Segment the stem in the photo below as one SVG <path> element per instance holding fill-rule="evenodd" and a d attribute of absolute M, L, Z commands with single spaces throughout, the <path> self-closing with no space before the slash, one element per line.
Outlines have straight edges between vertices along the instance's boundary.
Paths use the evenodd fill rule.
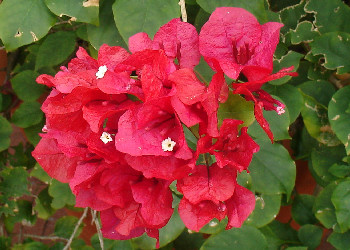
<path fill-rule="evenodd" d="M 74 238 L 74 237 L 78 230 L 80 226 L 84 219 L 87 215 L 88 208 L 85 208 L 83 213 L 76 225 L 73 232 L 64 248 L 62 249 L 64 250 L 68 250 Z"/>
<path fill-rule="evenodd" d="M 187 22 L 187 14 L 185 4 L 185 0 L 180 0 L 179 3 L 179 4 L 181 8 L 182 21 L 185 22 Z"/>
<path fill-rule="evenodd" d="M 207 86 L 208 84 L 208 83 L 205 79 L 198 71 L 194 70 L 195 74 L 199 77 L 201 81 L 205 83 Z"/>
<path fill-rule="evenodd" d="M 97 211 L 91 209 L 92 219 L 95 224 L 97 231 L 98 236 L 100 244 L 101 250 L 104 250 L 104 243 L 103 239 L 100 225 L 96 214 L 97 214 Z"/>
<path fill-rule="evenodd" d="M 28 238 L 32 238 L 42 240 L 54 240 L 52 241 L 60 240 L 65 241 L 67 242 L 68 240 L 64 238 L 56 236 L 41 236 L 28 234 L 24 234 L 24 237 Z"/>

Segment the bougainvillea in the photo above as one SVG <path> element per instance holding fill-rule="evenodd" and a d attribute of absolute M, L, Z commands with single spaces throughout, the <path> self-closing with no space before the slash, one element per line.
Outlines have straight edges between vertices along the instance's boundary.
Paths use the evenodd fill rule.
<path fill-rule="evenodd" d="M 32 154 L 48 174 L 59 181 L 68 183 L 76 198 L 76 206 L 91 208 L 101 212 L 102 230 L 104 236 L 113 239 L 127 239 L 140 236 L 145 232 L 151 237 L 159 239 L 159 229 L 165 226 L 173 213 L 171 183 L 177 180 L 177 189 L 183 196 L 179 205 L 179 213 L 186 226 L 191 230 L 198 231 L 214 218 L 221 220 L 227 216 L 228 220 L 227 229 L 241 226 L 255 207 L 255 197 L 253 193 L 236 182 L 237 172 L 247 170 L 254 153 L 260 148 L 247 133 L 247 128 L 242 126 L 242 120 L 224 119 L 219 129 L 217 113 L 220 104 L 225 102 L 229 95 L 242 94 L 246 100 L 254 102 L 256 119 L 273 142 L 273 136 L 261 110 L 274 110 L 279 114 L 283 113 L 283 104 L 260 88 L 264 83 L 288 75 L 296 75 L 287 68 L 273 74 L 272 57 L 279 39 L 280 23 L 267 23 L 261 26 L 253 15 L 241 8 L 218 8 L 203 27 L 199 35 L 191 24 L 174 19 L 160 28 L 152 40 L 146 33 L 138 33 L 130 38 L 129 47 L 131 54 L 121 47 L 101 46 L 97 60 L 91 58 L 83 48 L 79 48 L 75 57 L 54 76 L 42 75 L 37 78 L 37 82 L 52 87 L 52 91 L 43 104 L 42 109 L 46 115 L 46 124 L 43 129 L 42 138 Z M 194 68 L 199 62 L 201 55 L 216 72 L 208 85 L 198 79 Z M 184 127 L 191 127 L 198 139 L 196 150 L 187 145 Z M 241 73 L 247 78 L 248 82 L 237 82 Z M 232 78 L 230 83 L 225 80 L 224 74 Z M 198 162 L 201 157 L 205 162 Z"/>

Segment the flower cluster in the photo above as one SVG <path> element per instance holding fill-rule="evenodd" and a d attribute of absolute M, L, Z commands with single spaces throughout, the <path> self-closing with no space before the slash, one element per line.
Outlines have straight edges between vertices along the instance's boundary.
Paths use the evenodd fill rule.
<path fill-rule="evenodd" d="M 127 239 L 140 236 L 145 232 L 151 237 L 159 239 L 159 229 L 165 226 L 173 213 L 172 194 L 169 185 L 176 180 L 178 191 L 183 194 L 178 210 L 183 221 L 189 229 L 197 231 L 214 218 L 221 219 L 228 217 L 227 228 L 240 227 L 255 207 L 255 196 L 251 191 L 237 184 L 236 173 L 247 169 L 254 153 L 260 148 L 247 133 L 247 127 L 240 128 L 243 122 L 225 118 L 219 130 L 217 115 L 219 104 L 225 102 L 229 94 L 242 94 L 246 99 L 254 102 L 256 119 L 273 141 L 273 136 L 262 114 L 263 109 L 283 113 L 284 105 L 259 88 L 267 81 L 294 74 L 285 69 L 271 75 L 273 54 L 278 42 L 281 23 L 269 23 L 260 25 L 252 14 L 240 8 L 218 8 L 203 27 L 199 35 L 193 25 L 174 19 L 160 28 L 152 40 L 146 33 L 138 33 L 129 39 L 129 48 L 131 54 L 123 48 L 104 45 L 99 49 L 97 60 L 91 58 L 83 48 L 79 48 L 75 57 L 54 76 L 40 75 L 36 81 L 53 89 L 42 105 L 46 118 L 41 140 L 33 152 L 35 158 L 50 176 L 69 185 L 76 198 L 76 207 L 88 207 L 100 211 L 104 238 Z M 194 68 L 199 62 L 201 55 L 215 72 L 208 86 L 197 79 Z M 188 148 L 183 128 L 196 126 L 199 137 L 196 149 Z M 236 80 L 241 73 L 249 80 L 245 83 L 226 83 L 224 74 Z M 213 164 L 209 160 L 213 155 L 216 160 Z M 199 157 L 206 160 L 197 165 Z"/>

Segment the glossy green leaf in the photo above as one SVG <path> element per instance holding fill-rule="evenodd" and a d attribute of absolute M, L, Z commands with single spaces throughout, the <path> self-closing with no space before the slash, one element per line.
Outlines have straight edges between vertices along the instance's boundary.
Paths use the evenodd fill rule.
<path fill-rule="evenodd" d="M 21 46 L 35 42 L 45 36 L 51 27 L 55 22 L 55 18 L 46 6 L 42 0 L 4 0 L 0 5 L 0 36 L 6 48 L 6 50 L 11 51 Z"/>
<path fill-rule="evenodd" d="M 205 240 L 202 234 L 200 233 L 195 233 L 189 230 L 184 230 L 180 236 L 173 242 L 173 245 L 175 249 L 187 250 L 200 249 Z"/>
<path fill-rule="evenodd" d="M 51 179 L 51 177 L 45 172 L 41 166 L 37 163 L 31 171 L 30 174 L 30 176 L 34 177 L 47 184 L 48 184 Z"/>
<path fill-rule="evenodd" d="M 298 67 L 299 69 L 299 64 L 300 60 L 303 56 L 304 55 L 293 51 L 289 51 L 285 56 L 283 56 L 279 59 L 275 59 L 273 64 L 274 72 L 277 72 L 284 68 L 294 66 L 293 72 L 297 71 Z M 292 77 L 290 76 L 285 76 L 285 77 L 275 80 L 269 82 L 270 84 L 275 85 L 280 85 L 285 83 L 289 81 Z"/>
<path fill-rule="evenodd" d="M 325 63 L 322 65 L 328 69 L 337 69 L 337 74 L 342 74 L 350 72 L 350 63 L 348 59 L 350 56 L 350 34 L 343 32 L 332 32 L 323 35 L 314 39 L 314 41 L 310 44 L 313 54 L 316 55 L 322 54 L 325 58 Z"/>
<path fill-rule="evenodd" d="M 52 200 L 53 199 L 48 193 L 48 187 L 47 187 L 41 191 L 38 196 L 35 200 L 35 205 L 34 210 L 36 211 L 39 218 L 46 220 L 51 216 L 52 216 L 55 211 L 51 206 Z"/>
<path fill-rule="evenodd" d="M 292 208 L 292 216 L 293 218 L 299 225 L 312 224 L 316 223 L 317 221 L 314 215 L 312 210 L 315 199 L 315 197 L 311 195 L 301 194 L 295 197 L 293 201 Z"/>
<path fill-rule="evenodd" d="M 62 183 L 54 179 L 52 179 L 48 192 L 53 198 L 51 206 L 55 209 L 59 209 L 65 206 L 66 205 L 74 205 L 75 203 L 75 197 L 72 193 L 71 189 L 67 183 Z"/>
<path fill-rule="evenodd" d="M 208 20 L 210 16 L 210 14 L 201 8 L 200 9 L 197 14 L 195 19 L 194 26 L 195 26 L 198 33 L 199 33 L 202 27 Z M 202 57 L 201 60 L 203 60 Z"/>
<path fill-rule="evenodd" d="M 63 15 L 71 17 L 71 21 L 90 23 L 97 25 L 99 24 L 98 17 L 98 12 L 99 8 L 98 1 L 95 1 L 96 4 L 88 5 L 85 0 L 45 0 L 47 7 L 54 13 L 58 16 L 62 17 Z"/>
<path fill-rule="evenodd" d="M 249 126 L 253 123 L 255 119 L 254 112 L 254 105 L 251 101 L 247 101 L 242 97 L 240 95 L 236 95 L 230 94 L 229 97 L 225 103 L 219 105 L 218 114 L 217 112 L 219 128 L 220 127 L 224 119 L 235 119 L 244 121 L 243 127 L 244 126 L 248 127 Z"/>
<path fill-rule="evenodd" d="M 104 245 L 104 249 L 107 250 L 134 250 L 134 248 L 133 248 L 130 240 L 114 240 L 103 238 Z M 91 237 L 91 244 L 93 248 L 93 249 L 100 250 L 101 250 L 100 242 L 97 234 L 96 234 Z"/>
<path fill-rule="evenodd" d="M 268 21 L 267 13 L 265 8 L 264 1 L 262 0 L 238 1 L 240 0 L 214 0 L 216 1 L 208 0 L 197 0 L 197 2 L 206 12 L 211 13 L 218 7 L 236 7 L 243 8 L 250 12 L 258 19 L 260 23 L 264 23 Z"/>
<path fill-rule="evenodd" d="M 270 128 L 273 134 L 275 142 L 276 141 L 286 139 L 290 139 L 289 133 L 288 132 L 290 123 L 289 112 L 287 106 L 284 113 L 280 115 L 276 114 L 278 113 L 274 111 L 263 111 L 264 118 L 266 119 L 270 126 Z M 248 129 L 248 133 L 252 136 L 258 139 L 263 139 L 268 140 L 267 134 L 265 133 L 259 124 L 258 124 L 256 120 Z M 277 99 L 282 102 L 284 101 L 274 95 L 273 98 Z"/>
<path fill-rule="evenodd" d="M 291 158 L 287 150 L 281 145 L 276 143 L 272 145 L 270 141 L 262 141 L 260 140 L 256 142 L 260 145 L 260 150 L 254 154 L 252 161 L 249 167 L 251 173 L 253 190 L 260 192 L 264 194 L 280 194 L 285 193 L 289 198 L 293 189 L 296 176 L 296 170 L 294 161 Z"/>
<path fill-rule="evenodd" d="M 216 234 L 224 230 L 225 230 L 226 226 L 228 221 L 227 218 L 222 219 L 224 220 L 219 221 L 215 218 L 212 220 L 207 224 L 203 227 L 201 229 L 199 232 L 201 233 L 210 234 Z"/>
<path fill-rule="evenodd" d="M 87 25 L 87 32 L 88 40 L 94 48 L 98 50 L 103 43 L 107 44 L 110 46 L 120 46 L 126 48 L 126 45 L 119 32 L 114 22 L 112 8 L 112 4 L 116 1 L 110 0 L 104 0 L 100 8 L 99 23 L 101 23 L 97 26 L 93 25 Z"/>
<path fill-rule="evenodd" d="M 295 5 L 289 6 L 280 11 L 280 15 L 281 21 L 284 25 L 285 26 L 281 28 L 281 32 L 283 33 L 287 33 L 290 29 L 294 29 L 296 28 L 299 21 L 302 17 L 306 15 L 304 8 L 305 2 L 303 1 L 299 1 L 301 2 Z"/>
<path fill-rule="evenodd" d="M 315 200 L 314 206 L 313 208 L 315 216 L 323 225 L 324 227 L 329 229 L 330 228 L 336 229 L 338 226 L 336 217 L 335 212 L 335 208 L 331 200 L 331 195 L 332 197 L 333 192 L 337 185 L 336 183 L 331 183 L 322 190 L 318 195 Z"/>
<path fill-rule="evenodd" d="M 77 217 L 69 216 L 65 216 L 60 218 L 56 221 L 56 222 L 54 231 L 55 235 L 68 239 L 69 239 L 74 230 L 75 227 L 78 221 L 78 219 Z M 81 224 L 75 236 L 76 237 L 78 237 L 82 230 L 83 224 Z"/>
<path fill-rule="evenodd" d="M 218 234 L 213 235 L 205 241 L 200 250 L 214 250 L 221 249 L 219 250 L 250 249 L 260 249 L 262 250 L 267 249 L 267 243 L 265 238 L 263 234 L 257 229 L 253 227 L 249 226 L 243 226 L 240 228 L 234 228 L 230 230 L 224 231 Z"/>
<path fill-rule="evenodd" d="M 350 229 L 350 181 L 345 181 L 339 184 L 338 184 L 334 191 L 332 195 L 331 200 L 335 208 L 336 217 L 339 225 L 342 231 L 343 232 L 344 232 Z"/>
<path fill-rule="evenodd" d="M 299 245 L 300 244 L 298 238 L 297 233 L 289 224 L 285 224 L 280 222 L 276 220 L 275 220 L 266 226 L 259 229 L 264 235 L 268 243 L 269 249 L 272 250 L 276 250 L 281 249 L 281 246 L 285 244 L 295 244 Z"/>
<path fill-rule="evenodd" d="M 248 218 L 245 223 L 247 225 L 253 226 L 258 228 L 262 227 L 266 225 L 276 218 L 277 215 L 279 211 L 281 203 L 281 195 L 278 194 L 276 195 L 261 194 L 261 195 L 256 196 L 256 201 L 255 208 L 252 213 Z"/>
<path fill-rule="evenodd" d="M 330 147 L 323 146 L 315 148 L 312 149 L 311 157 L 313 168 L 318 176 L 325 182 L 327 183 L 336 180 L 337 178 L 332 175 L 329 171 L 329 168 L 335 163 L 340 163 L 342 162 L 342 158 L 346 155 L 345 150 L 343 145 L 341 143 L 341 145 Z"/>
<path fill-rule="evenodd" d="M 113 11 L 114 17 L 115 22 L 118 29 L 125 42 L 128 43 L 129 37 L 139 32 L 145 32 L 152 38 L 159 28 L 166 23 L 172 19 L 180 16 L 180 8 L 177 0 L 171 0 L 167 1 L 159 0 L 150 0 L 146 1 L 132 0 L 116 0 L 112 7 Z"/>
<path fill-rule="evenodd" d="M 350 249 L 350 231 L 347 232 L 342 234 L 334 232 L 328 237 L 327 241 L 333 245 L 336 249 L 341 250 L 346 250 Z"/>
<path fill-rule="evenodd" d="M 22 128 L 26 128 L 34 125 L 39 123 L 42 119 L 43 118 L 43 114 L 41 110 L 40 109 L 41 105 L 37 102 L 31 102 L 27 101 L 29 102 L 23 102 L 20 106 L 14 113 L 11 120 L 14 124 Z"/>
<path fill-rule="evenodd" d="M 327 112 L 327 108 L 316 100 L 316 99 L 303 93 L 304 103 L 302 107 L 301 112 L 303 119 L 305 125 L 310 135 L 317 140 L 322 143 L 329 146 L 337 146 L 340 142 L 334 133 L 329 123 Z"/>
<path fill-rule="evenodd" d="M 350 7 L 348 6 L 340 0 L 310 0 L 305 6 L 305 11 L 312 13 L 316 16 L 315 19 L 315 25 L 321 33 L 325 33 L 335 31 L 341 31 L 350 32 L 350 24 L 347 20 L 347 17 L 350 16 Z"/>
<path fill-rule="evenodd" d="M 40 47 L 37 55 L 35 68 L 36 70 L 40 69 L 44 67 L 49 67 L 58 65 L 64 61 L 67 60 L 70 55 L 74 52 L 75 48 L 75 39 L 76 37 L 74 32 L 61 31 L 48 35 L 46 39 L 43 42 Z"/>
<path fill-rule="evenodd" d="M 339 178 L 343 178 L 350 175 L 350 166 L 348 165 L 333 164 L 328 170 L 331 174 Z"/>
<path fill-rule="evenodd" d="M 314 28 L 312 23 L 308 21 L 299 22 L 295 30 L 291 31 L 291 43 L 294 44 L 298 44 L 302 42 L 312 42 L 315 37 L 319 36 L 319 32 L 316 30 Z"/>
<path fill-rule="evenodd" d="M 329 104 L 329 108 L 328 113 L 330 119 L 330 123 L 334 131 L 337 136 L 345 146 L 348 156 L 350 153 L 350 125 L 349 127 L 350 121 L 350 114 L 349 110 L 350 102 L 349 95 L 350 97 L 350 85 L 337 91 L 332 98 L 332 100 Z"/>
<path fill-rule="evenodd" d="M 266 84 L 263 89 L 270 93 L 271 94 L 276 96 L 282 99 L 286 106 L 288 110 L 290 119 L 290 123 L 292 123 L 296 120 L 299 115 L 301 111 L 301 108 L 303 104 L 303 98 L 301 94 L 296 87 L 293 86 L 288 84 L 284 84 L 280 86 Z"/>
<path fill-rule="evenodd" d="M 41 85 L 35 82 L 36 78 L 40 75 L 38 73 L 30 70 L 26 70 L 21 72 L 11 79 L 11 81 L 12 87 L 17 95 L 21 100 L 28 101 L 34 101 L 38 99 L 43 93 L 46 89 L 44 85 Z"/>
<path fill-rule="evenodd" d="M 311 249 L 315 249 L 320 244 L 322 236 L 322 229 L 319 227 L 314 225 L 306 224 L 300 228 L 298 232 L 298 236 L 300 240 L 303 244 L 307 246 Z"/>
<path fill-rule="evenodd" d="M 2 180 L 0 183 L 0 193 L 1 193 L 7 197 L 20 197 L 25 194 L 29 194 L 28 187 L 29 182 L 28 181 L 28 172 L 22 167 L 17 167 L 15 168 L 6 168 L 0 172 L 0 176 Z"/>
<path fill-rule="evenodd" d="M 8 120 L 6 119 L 2 116 L 0 116 L 0 152 L 7 149 L 10 145 L 10 136 L 12 132 L 12 127 Z"/>

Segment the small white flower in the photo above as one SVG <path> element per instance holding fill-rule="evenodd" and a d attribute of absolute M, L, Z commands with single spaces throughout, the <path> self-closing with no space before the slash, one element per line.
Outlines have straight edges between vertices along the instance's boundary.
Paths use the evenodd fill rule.
<path fill-rule="evenodd" d="M 284 113 L 285 113 L 285 111 L 283 107 L 279 106 L 278 105 L 277 110 L 278 115 L 280 115 Z"/>
<path fill-rule="evenodd" d="M 107 144 L 106 143 L 113 141 L 113 140 L 110 134 L 106 132 L 103 132 L 100 138 L 103 142 L 103 143 Z"/>
<path fill-rule="evenodd" d="M 100 66 L 97 73 L 96 74 L 96 79 L 100 79 L 104 77 L 104 76 L 107 71 L 107 66 L 105 65 L 101 66 Z"/>
<path fill-rule="evenodd" d="M 174 148 L 176 144 L 176 142 L 172 141 L 170 137 L 168 137 L 168 138 L 162 141 L 162 147 L 163 151 L 173 151 Z"/>

